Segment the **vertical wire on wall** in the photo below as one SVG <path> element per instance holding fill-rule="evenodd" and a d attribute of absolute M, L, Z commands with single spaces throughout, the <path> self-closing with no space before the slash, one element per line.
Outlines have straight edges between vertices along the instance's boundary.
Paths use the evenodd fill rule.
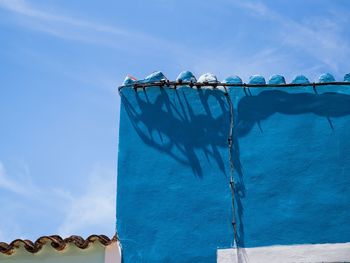
<path fill-rule="evenodd" d="M 234 114 L 232 101 L 230 96 L 226 87 L 224 87 L 225 91 L 225 96 L 229 106 L 230 116 L 230 122 L 228 136 L 228 149 L 229 153 L 230 171 L 230 184 L 232 199 L 232 223 L 234 239 L 234 244 L 237 248 L 238 246 L 238 242 L 237 227 L 236 220 L 235 199 L 235 192 L 234 171 L 234 163 L 232 153 L 233 149 L 233 138 L 234 118 Z"/>
<path fill-rule="evenodd" d="M 231 190 L 232 202 L 232 216 L 233 238 L 233 245 L 237 247 L 238 247 L 238 243 L 237 224 L 236 220 L 235 199 L 235 191 L 234 170 L 233 151 L 233 139 L 234 117 L 234 113 L 233 104 L 231 98 L 229 94 L 226 86 L 223 86 L 225 93 L 224 92 L 229 108 L 229 128 L 227 141 L 228 145 L 229 162 L 230 164 L 229 186 Z M 123 93 L 122 95 L 121 89 L 118 89 L 119 94 L 122 99 L 123 97 Z M 135 91 L 137 92 L 136 88 Z"/>

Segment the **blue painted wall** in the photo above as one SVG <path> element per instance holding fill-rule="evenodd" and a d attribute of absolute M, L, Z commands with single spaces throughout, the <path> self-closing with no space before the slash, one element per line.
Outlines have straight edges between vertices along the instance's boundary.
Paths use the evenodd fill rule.
<path fill-rule="evenodd" d="M 216 248 L 232 247 L 233 243 L 231 191 L 229 185 L 229 158 L 227 140 L 229 129 L 229 106 L 223 92 L 218 90 L 182 88 L 176 89 L 152 87 L 136 92 L 131 88 L 124 88 L 121 93 L 122 103 L 119 144 L 117 207 L 117 229 L 123 248 L 124 262 L 216 262 Z M 238 238 L 238 244 L 243 247 L 250 247 L 280 244 L 329 243 L 350 242 L 350 139 L 350 86 L 321 86 L 315 90 L 311 87 L 275 88 L 229 88 L 229 94 L 234 104 L 234 142 L 232 152 L 235 167 L 234 174 L 236 186 L 235 203 Z M 258 84 L 262 81 L 258 76 L 250 80 Z M 285 81 L 276 76 L 273 81 Z M 301 77 L 295 81 L 304 81 Z"/>
<path fill-rule="evenodd" d="M 228 106 L 224 94 L 220 91 L 202 90 L 198 92 L 188 87 L 175 90 L 153 87 L 146 90 L 137 92 L 130 88 L 122 89 L 122 106 L 120 126 L 118 174 L 117 220 L 118 232 L 123 248 L 124 262 L 215 262 L 217 247 L 229 247 L 234 243 L 231 224 L 232 211 L 231 192 L 229 185 L 229 165 L 227 139 L 229 128 Z"/>
<path fill-rule="evenodd" d="M 350 241 L 350 116 L 350 85 L 348 86 L 334 86 L 318 87 L 315 91 L 312 87 L 288 88 L 253 88 L 247 89 L 235 88 L 229 89 L 235 104 L 235 164 L 237 213 L 239 221 L 239 246 L 250 247 L 282 244 L 338 243 Z"/>

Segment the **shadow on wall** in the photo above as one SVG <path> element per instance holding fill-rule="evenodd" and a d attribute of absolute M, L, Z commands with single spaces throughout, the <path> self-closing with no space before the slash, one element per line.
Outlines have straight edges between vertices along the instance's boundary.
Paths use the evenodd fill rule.
<path fill-rule="evenodd" d="M 243 219 L 244 210 L 242 202 L 246 195 L 246 190 L 244 182 L 244 176 L 240 158 L 239 141 L 241 137 L 248 136 L 254 125 L 258 125 L 259 129 L 263 133 L 260 122 L 267 119 L 276 113 L 288 115 L 299 115 L 312 113 L 316 115 L 325 117 L 328 121 L 330 129 L 335 129 L 331 119 L 332 117 L 336 118 L 350 115 L 350 95 L 333 92 L 326 92 L 318 94 L 316 90 L 312 93 L 302 92 L 304 93 L 289 93 L 285 91 L 277 90 L 263 90 L 257 95 L 252 95 L 248 87 L 245 90 L 245 96 L 240 99 L 235 110 L 235 117 L 233 134 L 234 138 L 233 159 L 234 163 L 236 183 L 235 184 L 235 200 L 237 213 L 238 235 L 238 243 L 239 247 L 245 247 L 245 237 Z M 239 252 L 244 259 L 244 249 Z"/>
<path fill-rule="evenodd" d="M 225 164 L 227 157 L 222 158 L 219 148 L 227 147 L 227 140 L 229 129 L 228 121 L 229 119 L 229 111 L 226 99 L 222 91 L 214 90 L 208 90 L 204 89 L 196 90 L 186 87 L 178 89 L 168 89 L 155 87 L 151 87 L 144 90 L 136 92 L 130 89 L 121 93 L 122 103 L 137 133 L 144 143 L 170 156 L 180 163 L 190 166 L 196 176 L 203 176 L 203 171 L 201 165 L 202 158 L 198 156 L 201 150 L 207 160 L 213 159 L 221 171 L 226 175 Z"/>
<path fill-rule="evenodd" d="M 313 113 L 319 116 L 323 116 L 327 118 L 332 129 L 334 128 L 330 119 L 330 117 L 342 117 L 350 114 L 350 97 L 349 95 L 332 92 L 328 92 L 320 94 L 304 93 L 291 94 L 280 90 L 261 91 L 258 96 L 244 96 L 239 102 L 237 112 L 238 118 L 236 124 L 236 131 L 237 136 L 242 137 L 249 133 L 249 132 L 256 123 L 261 128 L 260 121 L 264 120 L 276 113 L 280 113 L 289 115 L 293 115 L 309 113 Z"/>
<path fill-rule="evenodd" d="M 227 169 L 229 160 L 227 154 L 227 140 L 229 131 L 230 111 L 227 101 L 223 92 L 218 90 L 182 88 L 174 89 L 152 87 L 137 92 L 131 89 L 122 90 L 121 97 L 123 106 L 136 132 L 144 143 L 184 165 L 190 167 L 195 175 L 200 176 L 204 175 L 202 164 L 206 157 L 207 162 L 213 160 L 223 174 L 228 175 Z M 245 247 L 243 217 L 244 212 L 243 201 L 246 195 L 243 170 L 241 163 L 239 142 L 241 138 L 249 135 L 254 125 L 258 125 L 263 134 L 260 122 L 267 119 L 276 113 L 291 115 L 314 114 L 328 119 L 330 129 L 335 129 L 330 118 L 335 118 L 350 115 L 350 95 L 333 92 L 317 93 L 308 92 L 296 93 L 273 89 L 262 89 L 258 94 L 253 96 L 246 88 L 247 94 L 240 98 L 234 111 L 235 115 L 233 137 L 232 158 L 234 163 L 235 183 L 235 201 L 237 221 L 238 243 L 239 247 Z"/>

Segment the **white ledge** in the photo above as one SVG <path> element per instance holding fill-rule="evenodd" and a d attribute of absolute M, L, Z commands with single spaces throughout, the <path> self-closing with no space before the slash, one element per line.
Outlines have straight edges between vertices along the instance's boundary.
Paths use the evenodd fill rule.
<path fill-rule="evenodd" d="M 243 248 L 217 249 L 217 263 L 280 263 L 286 263 L 317 262 L 350 262 L 350 242 L 348 243 L 325 244 L 301 245 L 283 245 L 263 247 Z"/>

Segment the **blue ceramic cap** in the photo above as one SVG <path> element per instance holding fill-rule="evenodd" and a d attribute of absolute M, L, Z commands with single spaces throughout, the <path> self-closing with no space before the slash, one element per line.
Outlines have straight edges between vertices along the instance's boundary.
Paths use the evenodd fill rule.
<path fill-rule="evenodd" d="M 191 82 L 189 81 L 196 82 L 196 78 L 193 74 L 192 72 L 188 71 L 182 71 L 178 76 L 176 79 L 176 81 L 181 81 L 179 80 L 186 82 Z"/>
<path fill-rule="evenodd" d="M 206 73 L 202 75 L 201 75 L 198 80 L 198 82 L 202 83 L 204 82 L 215 83 L 217 82 L 217 78 L 214 74 L 210 73 Z"/>
<path fill-rule="evenodd" d="M 350 82 L 350 73 L 349 73 L 345 75 L 344 76 L 344 81 L 346 82 Z"/>
<path fill-rule="evenodd" d="M 130 85 L 136 82 L 138 80 L 130 75 L 127 75 L 123 82 L 123 85 Z"/>
<path fill-rule="evenodd" d="M 243 83 L 241 78 L 235 75 L 231 75 L 233 76 L 230 76 L 224 79 L 223 82 L 223 83 L 234 84 L 241 84 Z"/>
<path fill-rule="evenodd" d="M 284 76 L 280 75 L 274 75 L 272 76 L 271 76 L 268 82 L 268 84 L 275 84 L 277 85 L 282 84 L 286 84 L 286 82 Z"/>
<path fill-rule="evenodd" d="M 297 76 L 293 79 L 292 84 L 309 84 L 310 82 L 308 78 L 303 75 L 299 75 Z"/>
<path fill-rule="evenodd" d="M 258 85 L 258 84 L 265 85 L 266 83 L 265 78 L 263 76 L 259 75 L 254 75 L 250 76 L 249 80 L 249 84 L 253 84 Z"/>
<path fill-rule="evenodd" d="M 162 72 L 158 71 L 154 72 L 146 77 L 145 79 L 140 81 L 142 83 L 158 82 L 163 80 L 167 80 L 167 79 Z"/>
<path fill-rule="evenodd" d="M 330 82 L 335 82 L 335 80 L 334 76 L 329 73 L 323 73 L 325 74 L 321 74 L 318 81 L 321 83 Z"/>

